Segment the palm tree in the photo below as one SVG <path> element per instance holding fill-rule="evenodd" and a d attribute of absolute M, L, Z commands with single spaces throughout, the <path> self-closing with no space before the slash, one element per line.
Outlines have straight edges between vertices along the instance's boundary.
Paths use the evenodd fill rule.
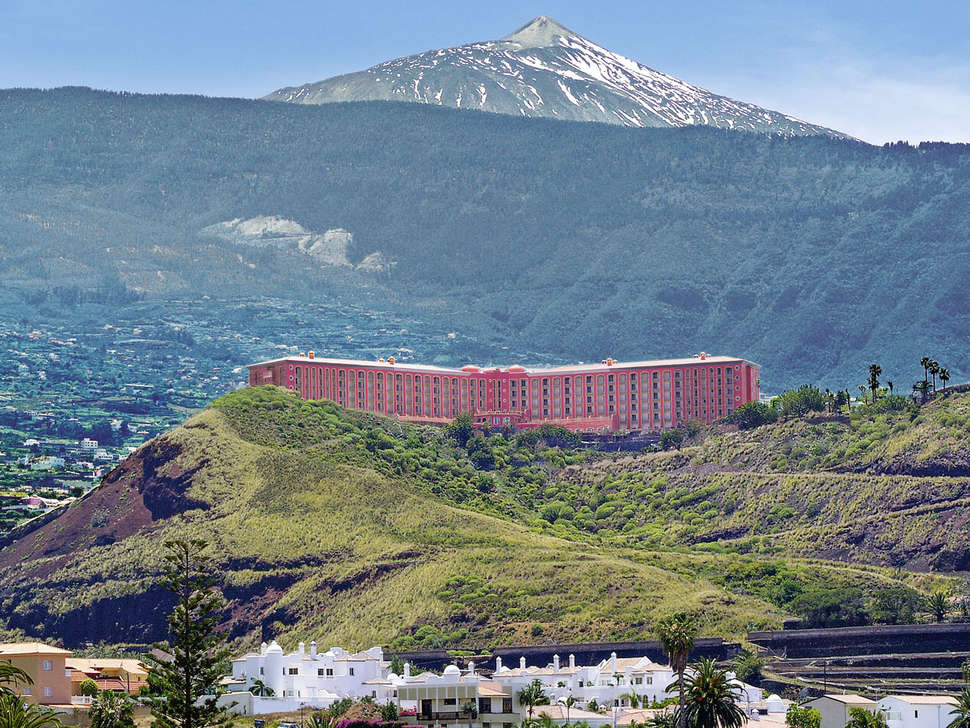
<path fill-rule="evenodd" d="M 919 393 L 921 398 L 921 402 L 925 403 L 927 396 L 927 392 L 929 388 L 929 383 L 925 380 L 914 383 L 913 387 L 914 393 Z"/>
<path fill-rule="evenodd" d="M 957 704 L 951 710 L 951 715 L 955 716 L 953 720 L 948 724 L 947 728 L 970 728 L 970 687 L 965 687 L 957 699 Z"/>
<path fill-rule="evenodd" d="M 570 721 L 570 709 L 578 702 L 577 699 L 570 694 L 566 697 L 557 699 L 557 703 L 564 706 L 566 714 L 566 724 L 569 725 Z"/>
<path fill-rule="evenodd" d="M 879 385 L 879 377 L 883 371 L 879 365 L 874 363 L 869 366 L 869 388 L 872 392 L 872 402 L 875 403 L 877 396 Z"/>
<path fill-rule="evenodd" d="M 850 707 L 849 710 L 850 719 L 846 724 L 845 728 L 887 728 L 885 713 L 880 710 L 874 712 L 858 707 Z"/>
<path fill-rule="evenodd" d="M 740 685 L 729 678 L 727 671 L 720 669 L 713 658 L 704 658 L 694 665 L 693 672 L 686 680 L 687 705 L 682 710 L 681 718 L 692 728 L 741 728 L 747 718 L 738 704 L 740 697 Z"/>
<path fill-rule="evenodd" d="M 253 695 L 259 697 L 272 697 L 274 694 L 274 690 L 260 679 L 256 679 L 253 684 L 249 689 L 249 692 Z"/>
<path fill-rule="evenodd" d="M 946 391 L 946 385 L 950 378 L 950 374 L 947 368 L 941 367 L 938 374 L 940 379 L 943 384 L 943 390 Z"/>
<path fill-rule="evenodd" d="M 684 612 L 680 612 L 661 619 L 656 625 L 654 629 L 664 652 L 668 657 L 671 667 L 678 676 L 679 699 L 680 711 L 679 716 L 680 728 L 686 728 L 684 680 L 684 672 L 699 629 L 698 621 L 694 615 Z M 673 686 L 667 686 L 667 692 Z"/>
<path fill-rule="evenodd" d="M 932 383 L 934 394 L 936 391 L 936 377 L 940 370 L 940 364 L 934 360 L 932 360 L 929 365 L 928 370 L 932 377 Z"/>
<path fill-rule="evenodd" d="M 134 728 L 133 711 L 133 704 L 131 699 L 126 695 L 112 691 L 101 691 L 91 706 L 89 713 L 91 728 Z"/>
<path fill-rule="evenodd" d="M 548 704 L 549 700 L 544 691 L 540 680 L 535 679 L 527 686 L 518 692 L 518 698 L 520 705 L 527 705 L 528 713 L 528 719 L 532 722 L 534 709 L 536 705 Z"/>
<path fill-rule="evenodd" d="M 889 394 L 892 395 L 894 390 L 894 384 L 892 380 L 887 380 L 886 382 L 888 390 L 889 390 Z"/>
<path fill-rule="evenodd" d="M 966 683 L 970 686 L 970 658 L 966 658 L 961 665 L 961 670 L 964 681 Z"/>
<path fill-rule="evenodd" d="M 935 591 L 927 598 L 926 603 L 928 609 L 934 616 L 937 622 L 941 622 L 945 619 L 949 606 L 949 600 L 947 595 L 942 591 Z"/>
<path fill-rule="evenodd" d="M 860 399 L 863 403 L 864 405 L 865 401 L 865 397 L 867 390 L 867 386 L 865 385 L 858 385 L 858 388 L 860 392 Z"/>
<path fill-rule="evenodd" d="M 13 687 L 21 685 L 32 685 L 33 681 L 29 674 L 22 669 L 9 663 L 0 663 L 0 695 L 6 694 L 13 695 L 14 693 Z"/>
<path fill-rule="evenodd" d="M 641 700 L 639 695 L 633 689 L 631 691 L 620 696 L 622 700 L 622 698 L 627 699 L 630 704 L 630 707 L 635 708 L 639 708 Z"/>
<path fill-rule="evenodd" d="M 4 728 L 62 728 L 62 724 L 51 709 L 24 702 L 21 698 L 8 692 L 0 693 L 0 725 Z"/>
<path fill-rule="evenodd" d="M 478 708 L 477 703 L 473 700 L 467 700 L 462 705 L 462 712 L 468 716 L 469 728 L 473 728 L 473 723 L 474 719 L 478 714 Z"/>
<path fill-rule="evenodd" d="M 929 366 L 932 361 L 932 359 L 926 356 L 922 357 L 920 362 L 924 370 L 924 381 L 928 381 L 928 370 Z"/>
<path fill-rule="evenodd" d="M 672 712 L 668 710 L 664 710 L 647 719 L 646 724 L 649 728 L 677 728 L 677 716 Z"/>

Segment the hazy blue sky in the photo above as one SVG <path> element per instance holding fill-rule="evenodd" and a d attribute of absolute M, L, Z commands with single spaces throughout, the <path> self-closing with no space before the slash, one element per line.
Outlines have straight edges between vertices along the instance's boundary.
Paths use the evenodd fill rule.
<path fill-rule="evenodd" d="M 736 0 L 725 2 L 631 0 L 443 2 L 416 0 L 393 2 L 341 2 L 290 0 L 0 0 L 0 87 L 82 85 L 105 89 L 255 97 L 274 89 L 361 69 L 392 57 L 506 35 L 536 15 L 548 15 L 599 44 L 653 67 L 714 91 L 820 123 L 876 143 L 897 139 L 970 141 L 970 1 L 867 1 Z"/>

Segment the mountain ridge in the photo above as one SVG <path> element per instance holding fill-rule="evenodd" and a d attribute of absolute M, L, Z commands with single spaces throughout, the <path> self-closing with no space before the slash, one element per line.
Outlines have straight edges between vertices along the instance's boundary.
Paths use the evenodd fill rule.
<path fill-rule="evenodd" d="M 547 16 L 539 16 L 501 39 L 424 52 L 380 63 L 367 69 L 299 86 L 281 88 L 263 97 L 267 100 L 307 104 L 370 100 L 399 100 L 508 114 L 646 127 L 702 125 L 784 135 L 823 135 L 848 139 L 847 135 L 784 114 L 722 96 L 653 69 L 596 44 Z"/>

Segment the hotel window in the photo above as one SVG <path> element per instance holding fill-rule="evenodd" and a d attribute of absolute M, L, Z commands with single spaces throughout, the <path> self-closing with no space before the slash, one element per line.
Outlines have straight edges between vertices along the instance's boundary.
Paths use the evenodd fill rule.
<path fill-rule="evenodd" d="M 41 668 L 45 671 L 51 671 L 52 669 L 52 662 L 49 660 L 44 660 L 43 663 L 43 668 Z"/>
<path fill-rule="evenodd" d="M 503 697 L 502 702 L 502 712 L 506 714 L 511 714 L 513 711 L 512 702 L 513 702 L 511 697 Z M 507 726 L 512 724 L 502 724 Z"/>
<path fill-rule="evenodd" d="M 52 689 L 49 687 L 44 687 L 43 692 L 45 697 L 51 697 L 52 695 Z"/>

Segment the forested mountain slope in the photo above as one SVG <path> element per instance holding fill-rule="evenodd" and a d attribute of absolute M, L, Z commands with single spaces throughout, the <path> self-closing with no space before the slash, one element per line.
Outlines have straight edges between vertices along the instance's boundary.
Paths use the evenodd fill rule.
<path fill-rule="evenodd" d="M 790 422 L 749 433 L 711 433 L 703 443 L 679 452 L 620 458 L 546 445 L 541 439 L 474 436 L 464 447 L 443 431 L 345 411 L 328 402 L 307 402 L 276 388 L 252 388 L 228 395 L 180 427 L 150 442 L 105 478 L 104 484 L 41 527 L 27 530 L 0 551 L 0 628 L 77 644 L 82 641 L 143 642 L 160 637 L 168 604 L 157 582 L 161 539 L 195 535 L 211 541 L 230 604 L 224 617 L 234 639 L 253 641 L 270 634 L 299 635 L 338 644 L 457 645 L 481 646 L 536 641 L 645 637 L 656 616 L 685 606 L 705 616 L 704 632 L 724 635 L 778 623 L 804 593 L 864 585 L 870 592 L 904 584 L 926 590 L 937 582 L 932 578 L 887 571 L 866 563 L 965 568 L 966 544 L 947 540 L 967 511 L 955 494 L 963 481 L 922 480 L 906 505 L 898 501 L 903 478 L 794 472 L 759 461 L 751 454 L 790 430 Z M 906 509 L 917 514 L 921 534 L 932 528 L 943 534 L 917 544 L 908 528 L 869 529 L 881 512 L 889 524 Z M 859 428 L 848 424 L 835 439 L 850 442 Z M 962 398 L 946 405 L 949 416 L 967 407 Z"/>
<path fill-rule="evenodd" d="M 964 224 L 970 200 L 970 153 L 962 146 L 876 148 L 856 142 L 819 137 L 785 139 L 709 128 L 647 129 L 517 118 L 419 105 L 372 102 L 306 106 L 255 101 L 103 93 L 82 89 L 0 91 L 0 283 L 8 289 L 54 301 L 56 286 L 89 286 L 115 270 L 127 287 L 150 296 L 199 298 L 206 293 L 299 296 L 374 294 L 389 308 L 453 311 L 457 330 L 521 350 L 548 352 L 550 361 L 678 356 L 703 350 L 744 356 L 763 365 L 764 386 L 772 391 L 809 381 L 840 387 L 856 384 L 872 360 L 901 380 L 928 351 L 948 363 L 956 382 L 970 373 L 964 342 L 970 334 L 970 307 L 964 282 L 970 277 L 970 229 Z M 204 228 L 236 220 L 253 221 L 258 234 L 233 238 L 202 234 Z M 346 242 L 346 265 L 335 265 L 344 249 L 311 256 L 299 242 L 337 240 Z M 273 230 L 305 230 L 288 242 Z M 354 268 L 376 254 L 377 266 Z"/>

